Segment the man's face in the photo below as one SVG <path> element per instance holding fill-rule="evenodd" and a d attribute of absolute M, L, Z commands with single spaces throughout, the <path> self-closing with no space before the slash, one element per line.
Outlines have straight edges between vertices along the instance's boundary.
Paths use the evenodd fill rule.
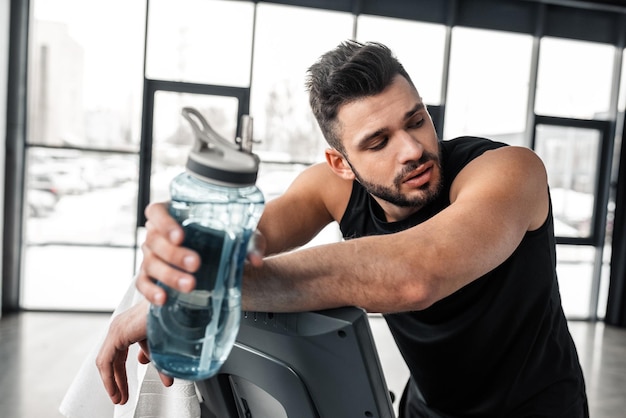
<path fill-rule="evenodd" d="M 378 202 L 383 207 L 389 221 L 401 219 L 418 210 L 437 196 L 441 188 L 441 172 L 438 139 L 431 119 L 417 91 L 404 77 L 398 75 L 390 86 L 380 94 L 356 100 L 340 107 L 338 114 L 339 135 L 345 148 L 344 157 L 354 176 Z"/>

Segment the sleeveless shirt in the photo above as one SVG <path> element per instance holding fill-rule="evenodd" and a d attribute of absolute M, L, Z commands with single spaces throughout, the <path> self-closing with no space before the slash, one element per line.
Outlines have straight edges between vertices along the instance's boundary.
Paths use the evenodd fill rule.
<path fill-rule="evenodd" d="M 552 214 L 551 208 L 547 220 L 538 230 L 527 232 L 513 254 L 498 267 L 424 310 L 389 314 L 384 315 L 398 347 L 423 398 L 419 400 L 414 397 L 410 402 L 425 402 L 432 411 L 440 411 L 442 416 L 465 417 L 521 417 L 526 416 L 573 417 L 572 409 L 586 405 L 585 385 L 577 354 L 561 305 L 556 272 L 556 261 Z M 456 176 L 468 163 L 485 152 L 507 145 L 476 137 L 463 137 L 440 142 L 443 183 L 442 192 L 436 200 L 408 218 L 398 222 L 386 222 L 381 208 L 356 180 L 347 208 L 340 222 L 340 228 L 345 239 L 398 232 L 425 221 L 450 205 L 449 195 L 450 187 Z"/>

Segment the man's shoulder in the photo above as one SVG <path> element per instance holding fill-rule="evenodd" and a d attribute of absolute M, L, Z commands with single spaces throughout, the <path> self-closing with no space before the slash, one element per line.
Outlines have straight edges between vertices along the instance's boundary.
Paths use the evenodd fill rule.
<path fill-rule="evenodd" d="M 296 179 L 288 191 L 291 195 L 297 193 L 300 199 L 304 199 L 308 200 L 310 204 L 325 208 L 332 215 L 335 220 L 339 219 L 342 215 L 352 192 L 353 182 L 342 178 L 338 175 L 325 163 L 317 163 L 305 169 Z"/>
<path fill-rule="evenodd" d="M 481 153 L 488 150 L 500 148 L 508 145 L 508 144 L 483 137 L 471 136 L 462 136 L 451 139 L 443 140 L 440 142 L 444 151 L 457 153 Z"/>
<path fill-rule="evenodd" d="M 451 182 L 461 170 L 469 163 L 486 152 L 507 146 L 507 144 L 481 137 L 469 136 L 463 136 L 452 139 L 441 141 L 442 164 L 444 172 L 444 178 Z"/>
<path fill-rule="evenodd" d="M 308 167 L 299 174 L 298 179 L 302 179 L 314 183 L 321 185 L 329 185 L 333 184 L 340 185 L 351 184 L 351 182 L 342 178 L 331 169 L 327 163 L 323 162 L 319 162 Z"/>

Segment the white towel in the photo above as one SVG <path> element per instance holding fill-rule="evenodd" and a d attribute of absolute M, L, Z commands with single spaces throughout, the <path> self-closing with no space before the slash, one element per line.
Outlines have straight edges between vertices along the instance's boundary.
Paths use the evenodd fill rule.
<path fill-rule="evenodd" d="M 200 418 L 200 412 L 199 400 L 194 382 L 176 379 L 171 387 L 165 387 L 161 382 L 156 371 L 152 365 L 143 365 L 138 362 L 137 357 L 139 349 L 137 343 L 130 347 L 126 363 L 129 388 L 129 399 L 125 405 L 114 405 L 105 390 L 95 363 L 98 352 L 108 329 L 108 324 L 98 344 L 91 350 L 69 388 L 59 408 L 62 415 L 69 418 Z M 128 309 L 141 300 L 142 296 L 135 290 L 135 281 L 133 280 L 122 300 L 112 315 L 111 319 Z"/>
<path fill-rule="evenodd" d="M 199 400 L 195 386 L 192 382 L 176 379 L 174 383 L 171 387 L 165 387 L 161 381 L 155 368 L 151 366 L 148 366 L 141 387 L 137 404 L 135 411 L 134 418 L 177 418 L 181 417 L 188 418 L 199 418 L 201 414 Z"/>

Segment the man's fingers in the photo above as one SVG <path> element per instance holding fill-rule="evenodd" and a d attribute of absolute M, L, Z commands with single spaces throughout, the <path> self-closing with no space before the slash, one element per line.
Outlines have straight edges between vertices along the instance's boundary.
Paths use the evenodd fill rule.
<path fill-rule="evenodd" d="M 143 261 L 136 285 L 138 289 L 152 304 L 161 305 L 165 302 L 166 293 L 153 282 L 158 281 L 169 287 L 182 292 L 190 292 L 195 286 L 195 279 L 192 273 L 200 267 L 200 256 L 194 251 L 179 245 L 178 239 L 173 239 L 167 235 L 168 231 L 162 225 L 168 225 L 172 228 L 168 233 L 179 232 L 181 243 L 183 234 L 182 228 L 167 214 L 166 207 L 160 204 L 153 204 L 145 211 L 155 217 L 147 222 L 146 226 L 147 230 L 146 239 L 142 245 Z"/>
<path fill-rule="evenodd" d="M 141 348 L 138 354 L 138 361 L 142 364 L 146 364 L 150 362 L 149 349 L 147 342 L 147 340 L 139 341 L 139 343 Z M 158 372 L 160 379 L 165 386 L 168 387 L 172 385 L 175 380 L 171 377 L 166 375 L 160 372 Z"/>
<path fill-rule="evenodd" d="M 119 404 L 124 405 L 128 400 L 129 396 L 127 375 L 125 361 L 126 363 L 126 355 L 124 358 L 119 360 L 114 364 L 115 373 L 115 379 L 119 392 Z"/>
<path fill-rule="evenodd" d="M 142 245 L 142 250 L 144 253 L 149 252 L 148 256 L 151 255 L 179 269 L 189 272 L 194 272 L 200 267 L 200 257 L 196 252 L 190 249 L 180 246 L 180 243 L 173 243 L 167 236 L 157 232 L 148 230 L 145 241 Z M 144 259 L 147 257 L 144 254 Z M 183 233 L 181 228 L 180 232 Z"/>
<path fill-rule="evenodd" d="M 149 354 L 149 348 L 147 340 L 141 340 L 143 341 L 139 341 L 140 349 L 138 353 L 138 359 L 139 363 L 144 364 L 151 362 L 151 360 Z"/>
<path fill-rule="evenodd" d="M 112 368 L 99 368 L 100 376 L 106 391 L 108 395 L 114 404 L 119 404 L 122 398 L 122 396 L 116 381 Z"/>
<path fill-rule="evenodd" d="M 158 280 L 169 287 L 185 293 L 191 291 L 195 286 L 195 277 L 191 274 L 180 271 L 159 260 L 148 262 L 144 260 L 137 276 L 135 285 L 148 301 L 155 305 L 159 306 L 165 303 L 167 295 L 164 289 L 156 284 L 154 280 Z"/>
<path fill-rule="evenodd" d="M 195 251 L 180 247 L 160 248 L 155 248 L 146 242 L 142 245 L 143 257 L 141 272 L 146 276 L 138 278 L 137 283 L 139 290 L 147 296 L 154 292 L 160 292 L 155 288 L 151 289 L 150 285 L 155 279 L 172 288 L 182 292 L 190 292 L 195 286 L 195 279 L 192 273 L 200 266 L 200 257 Z M 149 293 L 146 294 L 143 290 Z"/>
<path fill-rule="evenodd" d="M 164 385 L 164 386 L 168 387 L 173 385 L 174 379 L 171 377 L 159 372 L 159 375 L 160 379 Z"/>
<path fill-rule="evenodd" d="M 158 202 L 156 203 L 152 203 L 147 206 L 144 212 L 147 219 L 146 227 L 148 230 L 153 229 L 157 229 L 175 245 L 181 245 L 183 238 L 183 230 L 173 217 L 170 216 L 168 210 L 169 202 Z"/>
<path fill-rule="evenodd" d="M 110 352 L 107 346 L 104 346 L 96 358 L 96 364 L 106 391 L 113 403 L 118 404 L 125 402 L 128 397 L 128 390 L 126 381 L 125 360 L 127 355 L 117 350 L 113 353 Z M 121 360 L 122 364 L 122 376 L 118 375 L 120 368 L 115 364 Z"/>

